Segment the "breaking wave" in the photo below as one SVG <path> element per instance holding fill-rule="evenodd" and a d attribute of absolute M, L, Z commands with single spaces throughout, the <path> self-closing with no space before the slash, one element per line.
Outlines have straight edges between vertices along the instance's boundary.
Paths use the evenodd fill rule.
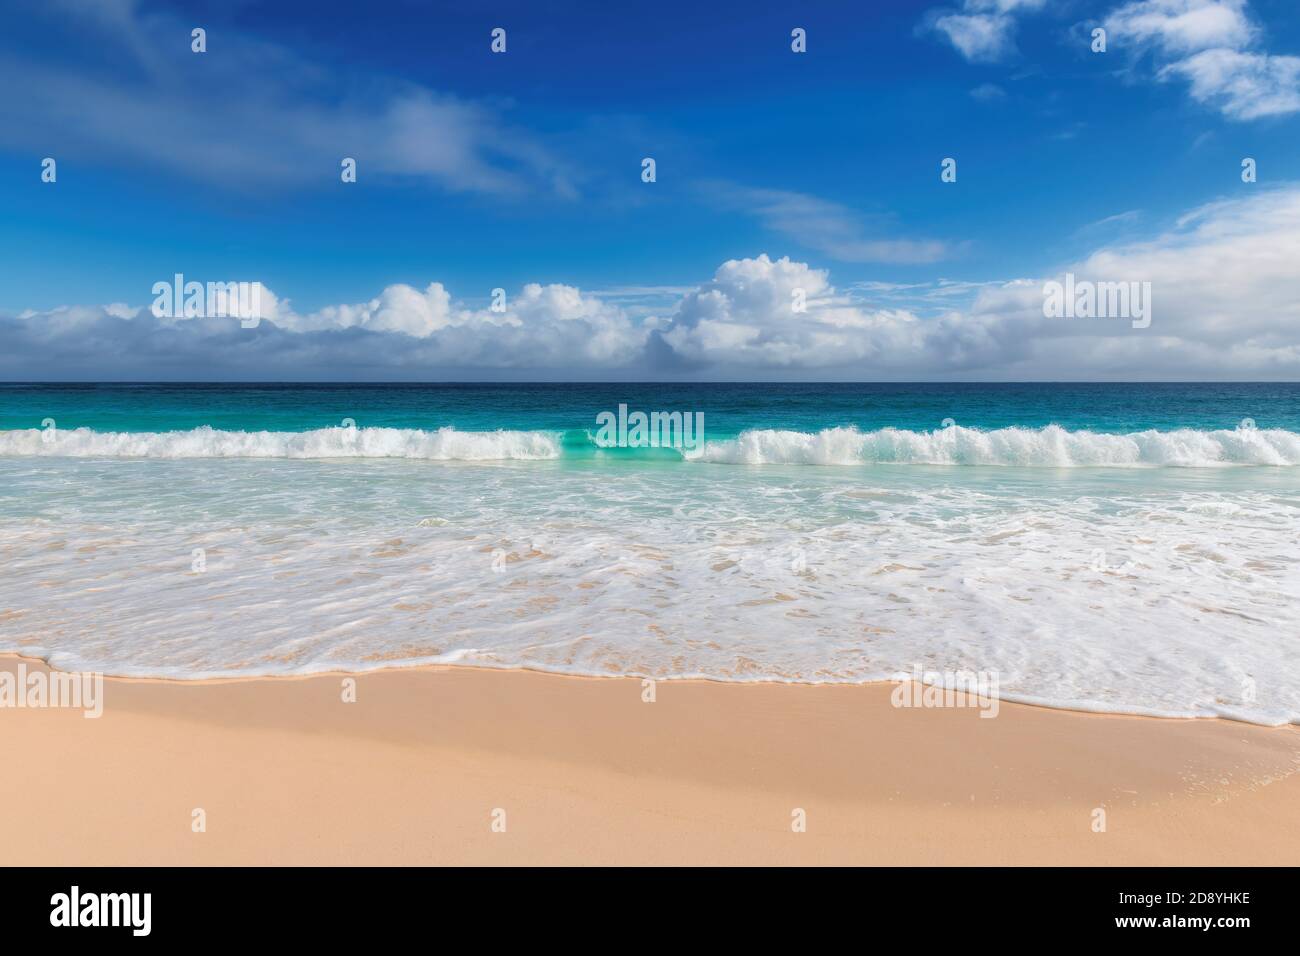
<path fill-rule="evenodd" d="M 1117 434 L 1067 430 L 1053 425 L 1039 428 L 1012 427 L 989 430 L 953 426 L 932 432 L 887 429 L 865 432 L 852 428 L 832 428 L 813 433 L 770 430 L 746 431 L 733 440 L 708 444 L 701 458 L 708 461 L 749 464 L 777 464 L 851 465 L 870 463 L 1043 467 L 1204 467 L 1228 465 L 1300 466 L 1300 434 L 1284 430 L 1239 429 L 1212 431 L 1185 429 Z"/>
<path fill-rule="evenodd" d="M 1291 467 L 1300 465 L 1300 433 L 1279 429 L 1262 429 L 1141 431 L 1123 434 L 1069 430 L 1053 425 L 1035 428 L 1011 427 L 985 430 L 955 426 L 929 432 L 890 428 L 868 431 L 845 427 L 810 432 L 758 429 L 682 451 L 666 448 L 602 448 L 587 431 L 462 431 L 449 427 L 434 430 L 336 427 L 306 431 L 226 431 L 209 427 L 167 432 L 101 432 L 86 428 L 53 430 L 25 429 L 0 431 L 0 455 L 105 458 L 266 458 L 311 459 L 384 458 L 454 461 L 545 460 L 602 457 L 687 460 L 726 464 L 851 466 L 875 464 L 1040 467 L 1209 467 L 1236 465 Z"/>

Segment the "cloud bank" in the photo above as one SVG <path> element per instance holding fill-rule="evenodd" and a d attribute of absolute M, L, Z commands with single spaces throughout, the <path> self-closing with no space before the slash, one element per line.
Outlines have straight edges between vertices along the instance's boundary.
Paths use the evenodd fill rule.
<path fill-rule="evenodd" d="M 965 284 L 939 282 L 931 289 L 873 284 L 839 291 L 824 268 L 765 254 L 723 262 L 709 280 L 692 287 L 659 314 L 639 316 L 619 301 L 562 284 L 529 284 L 507 297 L 499 310 L 460 303 L 443 284 L 389 286 L 369 301 L 300 312 L 268 289 L 260 325 L 246 329 L 234 318 L 156 318 L 147 306 L 73 306 L 0 318 L 0 377 L 9 380 L 170 380 L 712 379 L 989 380 L 1170 379 L 1300 379 L 1300 184 L 1200 206 L 1149 239 L 1103 247 L 1047 276 Z M 1153 299 L 1152 324 L 1139 330 L 1123 319 L 1050 319 L 1043 316 L 1043 283 L 1067 270 L 1082 280 L 1151 282 Z"/>

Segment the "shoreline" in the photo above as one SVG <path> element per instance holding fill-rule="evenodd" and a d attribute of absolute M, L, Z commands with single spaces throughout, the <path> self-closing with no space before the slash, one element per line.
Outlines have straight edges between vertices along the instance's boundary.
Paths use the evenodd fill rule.
<path fill-rule="evenodd" d="M 793 863 L 1287 864 L 1300 858 L 1300 730 L 1214 718 L 1162 718 L 1081 712 L 1002 701 L 996 719 L 981 719 L 981 709 L 892 707 L 890 682 L 854 685 L 662 680 L 647 703 L 640 678 L 575 676 L 459 665 L 210 680 L 106 677 L 103 716 L 91 720 L 70 709 L 0 709 L 0 726 L 17 773 L 0 783 L 0 812 L 25 823 L 9 841 L 7 862 L 40 864 L 645 863 Z M 2 655 L 0 670 L 50 671 L 34 658 Z M 204 810 L 205 831 L 192 831 L 192 813 Z M 355 702 L 342 700 L 346 681 L 355 681 Z M 507 830 L 493 832 L 498 809 Z M 802 809 L 806 831 L 792 829 Z"/>
<path fill-rule="evenodd" d="M 125 675 L 87 670 L 69 670 L 52 665 L 43 658 L 12 651 L 0 651 L 0 670 L 8 660 L 24 663 L 62 674 L 100 674 L 105 680 L 122 683 L 165 684 L 178 686 L 256 682 L 301 681 L 322 678 L 358 678 L 391 671 L 428 671 L 465 670 L 488 673 L 517 673 L 584 681 L 651 681 L 656 684 L 699 684 L 723 686 L 772 686 L 813 688 L 828 687 L 888 687 L 891 691 L 901 683 L 891 678 L 862 681 L 816 681 L 768 678 L 746 680 L 715 678 L 703 676 L 648 678 L 638 674 L 582 674 L 513 665 L 498 667 L 479 664 L 445 663 L 386 663 L 362 670 L 332 669 L 306 672 L 197 677 L 193 678 Z M 1300 728 L 1300 719 L 1274 724 L 1267 724 L 1222 714 L 1178 715 L 1139 711 L 1106 710 L 1075 705 L 1046 703 L 1039 699 L 1016 698 L 998 694 L 997 706 L 1012 705 L 1049 711 L 1103 717 L 1126 717 L 1164 721 L 1221 721 L 1265 729 Z M 987 702 L 990 698 L 976 697 L 979 702 Z"/>

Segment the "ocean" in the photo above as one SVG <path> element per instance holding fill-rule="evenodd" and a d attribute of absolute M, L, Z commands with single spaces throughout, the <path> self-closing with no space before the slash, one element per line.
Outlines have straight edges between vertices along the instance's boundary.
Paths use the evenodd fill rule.
<path fill-rule="evenodd" d="M 0 385 L 0 649 L 41 657 L 64 669 L 184 679 L 454 663 L 586 674 L 744 681 L 863 682 L 923 671 L 995 673 L 1002 698 L 1078 709 L 1166 716 L 1224 716 L 1268 725 L 1300 721 L 1300 384 L 466 384 L 460 385 Z M 597 416 L 625 411 L 703 414 L 703 440 L 691 448 L 602 448 Z"/>

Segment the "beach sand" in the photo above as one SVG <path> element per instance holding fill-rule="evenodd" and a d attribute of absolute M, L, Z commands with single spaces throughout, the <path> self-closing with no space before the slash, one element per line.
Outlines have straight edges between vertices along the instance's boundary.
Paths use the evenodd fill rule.
<path fill-rule="evenodd" d="M 1215 720 L 1168 720 L 1078 713 L 1002 703 L 995 719 L 981 718 L 979 708 L 895 708 L 889 684 L 849 686 L 659 682 L 652 703 L 643 702 L 641 682 L 444 666 L 356 674 L 356 702 L 343 702 L 344 675 L 210 682 L 106 680 L 100 719 L 69 709 L 0 709 L 0 737 L 7 771 L 0 775 L 0 816 L 8 822 L 0 862 L 16 864 L 1296 864 L 1300 858 L 1300 731 Z M 19 658 L 1 657 L 0 670 L 17 671 Z M 1094 832 L 1097 807 L 1105 811 L 1105 832 Z M 202 809 L 206 829 L 194 832 L 194 810 Z M 793 831 L 798 809 L 804 813 L 806 832 Z"/>

